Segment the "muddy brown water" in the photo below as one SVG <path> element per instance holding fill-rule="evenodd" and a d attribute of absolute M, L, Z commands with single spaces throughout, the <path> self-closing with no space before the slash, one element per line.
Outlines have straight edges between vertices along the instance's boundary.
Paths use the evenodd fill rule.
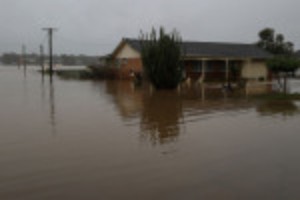
<path fill-rule="evenodd" d="M 13 67 L 0 67 L 0 200 L 101 199 L 105 200 L 124 199 L 213 199 L 300 199 L 299 187 L 300 181 L 300 119 L 298 102 L 262 102 L 250 100 L 244 96 L 232 98 L 217 90 L 207 91 L 205 98 L 200 88 L 195 87 L 178 92 L 172 91 L 151 92 L 146 88 L 134 88 L 129 81 L 97 81 L 64 79 L 54 76 L 52 83 L 47 76 L 43 78 L 40 74 L 31 68 L 26 73 Z"/>

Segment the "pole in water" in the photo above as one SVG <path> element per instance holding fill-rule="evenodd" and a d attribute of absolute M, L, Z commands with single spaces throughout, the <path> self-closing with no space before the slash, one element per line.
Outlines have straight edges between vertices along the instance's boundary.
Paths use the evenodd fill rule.
<path fill-rule="evenodd" d="M 26 47 L 23 43 L 22 48 L 22 63 L 24 67 L 25 70 L 27 66 L 27 65 L 26 61 L 27 63 L 26 58 Z"/>
<path fill-rule="evenodd" d="M 18 69 L 20 69 L 22 62 L 22 56 L 20 54 L 18 57 Z"/>
<path fill-rule="evenodd" d="M 48 28 L 43 28 L 42 30 L 46 31 L 48 32 L 48 36 L 49 42 L 48 40 L 49 46 L 49 72 L 51 77 L 53 73 L 53 32 L 58 29 L 50 27 Z"/>
<path fill-rule="evenodd" d="M 40 45 L 40 64 L 42 69 L 42 73 L 44 73 L 44 50 L 43 45 Z"/>

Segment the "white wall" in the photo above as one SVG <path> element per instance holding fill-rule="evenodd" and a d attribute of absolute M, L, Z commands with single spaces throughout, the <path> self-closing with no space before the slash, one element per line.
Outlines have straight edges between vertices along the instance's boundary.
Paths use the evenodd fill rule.
<path fill-rule="evenodd" d="M 121 59 L 128 58 L 126 59 L 130 58 L 128 59 L 133 58 L 140 58 L 140 53 L 135 50 L 127 44 L 124 45 L 124 46 L 116 56 L 117 59 Z"/>
<path fill-rule="evenodd" d="M 252 79 L 257 79 L 261 77 L 262 77 L 266 80 L 268 76 L 268 70 L 266 65 L 265 62 L 261 61 L 252 61 L 248 60 L 250 61 L 245 61 L 244 65 L 243 63 L 242 71 L 241 73 L 243 78 Z"/>

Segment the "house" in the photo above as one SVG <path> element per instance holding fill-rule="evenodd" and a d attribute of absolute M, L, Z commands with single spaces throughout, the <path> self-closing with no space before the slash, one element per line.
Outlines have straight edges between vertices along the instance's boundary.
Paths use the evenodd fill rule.
<path fill-rule="evenodd" d="M 266 60 L 272 57 L 272 55 L 253 44 L 224 43 L 210 42 L 182 42 L 181 48 L 183 53 L 183 59 L 186 77 L 205 80 L 216 80 L 223 81 L 244 79 L 251 80 L 258 80 L 262 81 L 270 78 L 270 74 L 266 65 Z M 143 69 L 141 57 L 141 45 L 139 40 L 135 39 L 123 39 L 112 53 L 113 64 L 118 70 L 118 76 L 122 79 L 129 79 L 131 71 L 142 73 Z"/>

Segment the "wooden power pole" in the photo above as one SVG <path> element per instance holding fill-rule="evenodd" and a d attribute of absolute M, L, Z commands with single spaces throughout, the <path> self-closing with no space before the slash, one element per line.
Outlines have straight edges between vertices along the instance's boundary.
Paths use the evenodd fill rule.
<path fill-rule="evenodd" d="M 22 48 L 22 63 L 24 67 L 25 70 L 27 66 L 26 48 L 26 47 L 23 43 Z"/>
<path fill-rule="evenodd" d="M 43 28 L 42 30 L 46 31 L 48 32 L 48 36 L 49 42 L 48 40 L 49 46 L 49 68 L 50 76 L 52 76 L 53 72 L 53 32 L 58 29 L 50 27 L 48 28 Z"/>
<path fill-rule="evenodd" d="M 44 73 L 44 50 L 43 45 L 40 45 L 40 64 L 42 69 L 42 73 Z"/>

